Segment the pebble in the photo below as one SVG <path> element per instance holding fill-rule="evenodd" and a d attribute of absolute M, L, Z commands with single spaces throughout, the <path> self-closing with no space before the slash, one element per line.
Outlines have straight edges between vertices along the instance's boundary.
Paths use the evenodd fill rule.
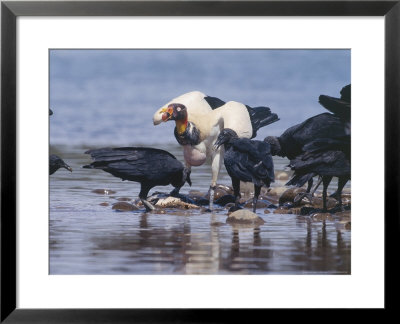
<path fill-rule="evenodd" d="M 213 222 L 209 225 L 217 227 L 225 225 L 225 223 L 219 222 Z"/>
<path fill-rule="evenodd" d="M 92 193 L 101 194 L 108 195 L 117 193 L 115 191 L 107 189 L 95 189 L 91 191 Z"/>
<path fill-rule="evenodd" d="M 323 199 L 319 197 L 313 197 L 312 202 L 312 206 L 315 208 L 323 208 Z M 327 205 L 327 209 L 330 209 L 335 207 L 337 203 L 336 199 L 335 199 L 331 197 L 327 197 L 327 201 L 326 199 Z"/>
<path fill-rule="evenodd" d="M 112 205 L 112 209 L 118 211 L 129 211 L 138 210 L 139 208 L 135 205 L 125 202 L 117 202 Z"/>
<path fill-rule="evenodd" d="M 225 191 L 226 192 L 228 192 L 226 193 L 232 195 L 234 194 L 233 189 L 232 187 L 224 185 L 218 184 L 217 183 L 216 187 Z"/>
<path fill-rule="evenodd" d="M 133 199 L 126 197 L 121 197 L 116 199 L 119 201 L 130 201 Z"/>
<path fill-rule="evenodd" d="M 109 206 L 109 203 L 105 202 L 98 204 L 101 206 Z"/>
<path fill-rule="evenodd" d="M 279 205 L 283 205 L 285 202 L 289 202 L 294 203 L 294 199 L 299 193 L 303 193 L 306 192 L 306 189 L 302 188 L 294 187 L 295 188 L 290 188 L 284 191 L 281 195 L 279 199 Z"/>
<path fill-rule="evenodd" d="M 267 207 L 271 204 L 267 201 L 259 200 L 257 202 L 256 208 L 269 208 Z M 247 201 L 246 202 L 244 206 L 244 207 L 249 208 L 253 208 L 253 203 L 252 199 Z"/>
<path fill-rule="evenodd" d="M 277 172 L 275 175 L 275 179 L 278 180 L 288 180 L 289 178 L 289 174 L 286 172 Z"/>
<path fill-rule="evenodd" d="M 203 193 L 198 190 L 190 190 L 188 194 L 190 195 L 188 196 L 204 196 L 204 193 Z"/>
<path fill-rule="evenodd" d="M 268 196 L 280 196 L 288 189 L 285 187 L 273 187 L 267 192 Z"/>
<path fill-rule="evenodd" d="M 264 210 L 264 214 L 268 214 L 271 213 L 270 210 L 266 209 Z"/>
<path fill-rule="evenodd" d="M 333 217 L 332 214 L 328 213 L 315 213 L 311 215 L 311 219 L 314 221 L 324 221 L 326 220 L 333 221 Z"/>
<path fill-rule="evenodd" d="M 260 217 L 256 214 L 248 210 L 244 209 L 240 209 L 230 214 L 226 220 L 227 223 L 234 224 L 255 225 L 261 225 L 265 223 L 265 221 Z"/>
<path fill-rule="evenodd" d="M 338 217 L 339 217 L 343 219 L 350 219 L 351 217 L 351 211 L 341 211 L 343 212 L 339 212 L 334 215 Z"/>
<path fill-rule="evenodd" d="M 280 207 L 276 209 L 272 212 L 275 214 L 292 214 L 292 210 L 290 209 Z"/>
<path fill-rule="evenodd" d="M 235 196 L 228 194 L 225 195 L 221 197 L 216 200 L 215 199 L 215 203 L 221 206 L 224 206 L 229 203 L 234 203 L 235 201 Z"/>
<path fill-rule="evenodd" d="M 274 204 L 278 204 L 279 202 L 279 197 L 275 195 L 270 195 L 266 194 L 264 195 L 260 195 L 259 199 L 264 200 L 266 200 Z"/>
<path fill-rule="evenodd" d="M 240 185 L 240 190 L 241 196 L 247 200 L 249 198 L 254 195 L 254 184 L 251 182 L 242 182 L 241 180 Z"/>
<path fill-rule="evenodd" d="M 214 191 L 214 202 L 220 198 L 228 194 L 224 189 L 217 187 Z M 203 197 L 206 198 L 208 201 L 210 197 L 209 198 L 209 193 L 208 193 Z"/>
<path fill-rule="evenodd" d="M 203 206 L 208 205 L 209 205 L 209 199 L 207 199 L 203 197 L 191 196 L 193 197 L 190 197 L 193 201 L 195 204 Z"/>

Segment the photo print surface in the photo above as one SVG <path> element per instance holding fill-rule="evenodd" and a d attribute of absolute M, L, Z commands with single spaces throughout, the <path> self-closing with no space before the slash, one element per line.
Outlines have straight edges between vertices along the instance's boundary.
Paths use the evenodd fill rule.
<path fill-rule="evenodd" d="M 173 275 L 196 274 L 351 274 L 351 117 L 351 50 L 330 50 L 206 49 L 198 50 L 176 49 L 128 50 L 50 49 L 49 54 L 49 82 L 50 88 L 49 125 L 49 254 L 49 274 Z"/>

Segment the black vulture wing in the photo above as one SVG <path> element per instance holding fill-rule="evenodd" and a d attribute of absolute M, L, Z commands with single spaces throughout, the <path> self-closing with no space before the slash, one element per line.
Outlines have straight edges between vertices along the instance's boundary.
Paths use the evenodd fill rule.
<path fill-rule="evenodd" d="M 289 159 L 293 159 L 297 156 L 303 153 L 305 145 L 316 140 L 316 138 L 332 139 L 341 139 L 350 135 L 350 131 L 348 123 L 344 122 L 341 118 L 330 113 L 324 113 L 312 117 L 297 125 L 291 127 L 284 132 L 279 138 L 283 152 Z"/>
<path fill-rule="evenodd" d="M 285 185 L 293 185 L 302 186 L 312 177 L 316 175 L 325 176 L 349 176 L 351 171 L 351 166 L 350 161 L 344 152 L 340 151 L 316 151 L 312 152 L 306 152 L 303 154 L 290 161 L 290 168 L 295 171 L 295 176 Z"/>
<path fill-rule="evenodd" d="M 238 175 L 237 177 L 243 181 L 253 182 L 258 185 L 269 184 L 274 181 L 274 170 L 272 157 L 270 152 L 270 148 L 269 144 L 265 142 L 252 140 L 244 138 L 241 138 L 233 141 L 232 149 L 225 153 L 230 154 L 231 164 L 230 169 Z M 228 167 L 227 170 L 229 174 Z"/>
<path fill-rule="evenodd" d="M 176 176 L 182 175 L 183 167 L 182 163 L 176 159 L 173 155 L 166 151 L 152 148 L 136 147 L 123 147 L 121 148 L 105 148 L 90 150 L 84 153 L 91 155 L 93 162 L 89 165 L 85 165 L 84 168 L 92 168 L 101 169 L 123 180 L 127 180 L 141 182 L 145 182 L 154 185 L 167 185 L 171 183 Z"/>

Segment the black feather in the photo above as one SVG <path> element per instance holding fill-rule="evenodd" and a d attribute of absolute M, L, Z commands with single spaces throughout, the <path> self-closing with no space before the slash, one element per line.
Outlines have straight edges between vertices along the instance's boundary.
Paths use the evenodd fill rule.
<path fill-rule="evenodd" d="M 204 98 L 213 110 L 220 107 L 224 105 L 225 103 L 224 101 L 218 98 L 209 96 L 204 97 Z"/>
<path fill-rule="evenodd" d="M 274 180 L 274 167 L 269 144 L 265 142 L 253 140 L 245 138 L 238 138 L 236 132 L 227 128 L 221 131 L 216 142 L 217 146 L 224 144 L 225 148 L 224 160 L 224 164 L 228 173 L 232 180 L 232 184 L 236 200 L 235 208 L 238 208 L 238 199 L 240 195 L 240 181 L 248 182 L 252 182 L 254 186 L 253 210 L 255 213 L 258 198 L 260 190 L 263 185 L 269 186 Z"/>
<path fill-rule="evenodd" d="M 158 149 L 141 147 L 123 147 L 121 148 L 104 148 L 86 151 L 85 154 L 90 154 L 93 160 L 91 164 L 83 166 L 85 168 L 91 168 L 100 169 L 122 179 L 141 183 L 141 192 L 139 197 L 146 199 L 150 189 L 158 185 L 172 185 L 177 188 L 181 187 L 187 179 L 187 174 L 182 163 L 175 158 L 172 154 L 166 151 Z"/>
<path fill-rule="evenodd" d="M 70 171 L 72 171 L 71 167 L 62 160 L 59 156 L 55 155 L 50 155 L 49 158 L 49 174 L 51 175 L 56 172 L 59 168 L 64 168 Z"/>
<path fill-rule="evenodd" d="M 266 107 L 257 107 L 253 108 L 246 105 L 246 107 L 250 116 L 250 119 L 252 126 L 253 131 L 252 138 L 256 137 L 257 133 L 258 130 L 263 127 L 275 122 L 279 120 L 278 115 L 274 113 L 271 112 L 270 108 Z"/>

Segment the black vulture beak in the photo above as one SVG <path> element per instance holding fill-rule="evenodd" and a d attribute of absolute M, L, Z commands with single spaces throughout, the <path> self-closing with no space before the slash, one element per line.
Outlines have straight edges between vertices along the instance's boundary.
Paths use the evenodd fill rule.
<path fill-rule="evenodd" d="M 224 136 L 219 135 L 217 139 L 213 146 L 213 150 L 215 151 L 219 149 L 219 147 L 223 144 L 225 139 Z"/>
<path fill-rule="evenodd" d="M 72 172 L 72 169 L 69 165 L 65 164 L 62 166 L 69 171 Z"/>

